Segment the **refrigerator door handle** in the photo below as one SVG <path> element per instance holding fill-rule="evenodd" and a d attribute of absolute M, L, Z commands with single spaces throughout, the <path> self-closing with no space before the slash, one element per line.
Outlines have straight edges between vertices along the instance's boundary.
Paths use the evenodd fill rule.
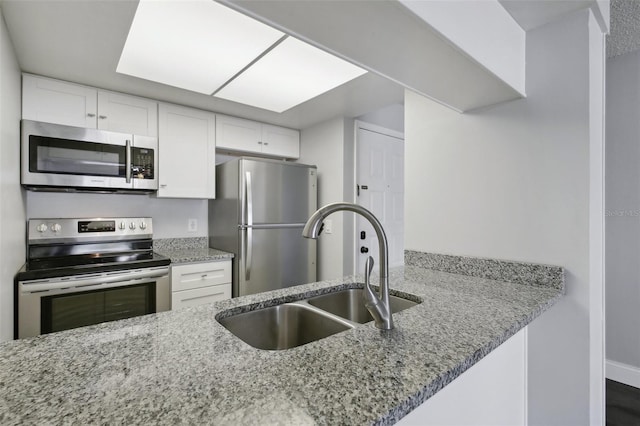
<path fill-rule="evenodd" d="M 253 240 L 252 236 L 253 232 L 252 228 L 253 222 L 252 182 L 251 177 L 251 172 L 247 171 L 245 174 L 245 181 L 246 189 L 245 187 L 246 201 L 246 239 L 247 237 L 246 246 L 245 269 L 245 280 L 249 282 L 250 278 L 252 261 L 252 252 Z"/>
<path fill-rule="evenodd" d="M 250 280 L 251 271 L 252 257 L 252 250 L 253 240 L 252 235 L 253 231 L 251 227 L 248 227 L 246 230 L 247 241 L 246 246 L 246 255 L 245 280 L 248 281 Z"/>

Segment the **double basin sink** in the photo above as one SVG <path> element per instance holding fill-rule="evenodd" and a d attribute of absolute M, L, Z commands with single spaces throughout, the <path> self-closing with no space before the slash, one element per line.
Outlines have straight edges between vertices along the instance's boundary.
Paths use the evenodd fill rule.
<path fill-rule="evenodd" d="M 363 290 L 359 288 L 350 288 L 297 301 L 254 310 L 218 319 L 219 323 L 244 342 L 258 349 L 271 350 L 283 350 L 303 345 L 355 327 L 373 320 L 364 303 Z M 413 296 L 416 301 L 395 295 L 390 295 L 391 312 L 396 313 L 421 303 Z"/>

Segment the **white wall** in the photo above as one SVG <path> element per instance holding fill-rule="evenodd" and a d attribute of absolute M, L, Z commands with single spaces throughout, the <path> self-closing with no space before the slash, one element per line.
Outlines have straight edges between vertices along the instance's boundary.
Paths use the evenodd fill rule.
<path fill-rule="evenodd" d="M 606 69 L 606 36 L 596 17 L 596 12 L 589 13 L 589 122 L 589 159 L 590 163 L 589 184 L 589 242 L 590 254 L 589 316 L 590 390 L 590 420 L 592 424 L 606 424 L 605 402 L 605 254 L 605 220 L 604 216 L 605 200 L 605 101 Z"/>
<path fill-rule="evenodd" d="M 482 1 L 472 0 L 432 0 L 428 1 L 418 0 L 398 0 L 406 7 L 434 28 L 452 43 L 522 94 L 525 94 L 525 32 L 497 0 L 486 0 Z"/>
<path fill-rule="evenodd" d="M 405 100 L 406 197 L 405 244 L 406 249 L 553 264 L 566 267 L 567 294 L 559 303 L 530 325 L 528 339 L 528 403 L 529 423 L 533 425 L 581 425 L 590 423 L 590 404 L 602 405 L 602 401 L 591 397 L 590 382 L 601 383 L 603 379 L 590 371 L 591 359 L 602 364 L 602 352 L 590 347 L 590 292 L 603 284 L 590 274 L 591 252 L 600 248 L 590 246 L 591 235 L 603 230 L 591 229 L 590 161 L 599 161 L 590 143 L 602 147 L 602 139 L 590 141 L 590 96 L 597 96 L 590 86 L 589 11 L 580 11 L 527 33 L 527 99 L 515 101 L 471 114 L 457 114 L 407 90 Z"/>
<path fill-rule="evenodd" d="M 607 344 L 606 351 L 607 359 L 614 367 L 614 371 L 607 371 L 608 377 L 640 387 L 640 300 L 640 270 L 639 266 L 640 252 L 640 119 L 640 50 L 609 59 L 607 66 L 607 127 L 606 170 L 606 319 Z"/>
<path fill-rule="evenodd" d="M 20 72 L 12 45 L 0 9 L 0 341 L 8 340 L 13 338 L 13 277 L 24 262 L 25 256 L 25 210 L 24 195 L 19 183 L 20 154 L 19 150 L 20 142 L 19 124 L 21 107 L 20 86 Z"/>
<path fill-rule="evenodd" d="M 404 131 L 404 104 L 392 104 L 360 116 L 355 118 L 358 120 L 390 129 L 403 133 Z"/>
<path fill-rule="evenodd" d="M 347 201 L 353 201 L 353 159 L 354 123 L 352 119 L 336 118 L 301 131 L 301 138 L 300 163 L 315 164 L 318 168 L 318 207 L 334 202 Z M 323 280 L 337 278 L 352 273 L 353 267 L 353 214 L 339 212 L 332 215 L 327 219 L 332 221 L 332 234 L 322 233 L 318 240 L 318 279 Z"/>
<path fill-rule="evenodd" d="M 208 236 L 207 200 L 177 199 L 164 199 L 149 195 L 125 194 L 56 193 L 27 191 L 27 218 L 87 217 L 144 217 L 153 217 L 154 238 L 199 237 Z M 198 230 L 194 232 L 188 232 L 188 221 L 191 217 L 198 220 Z"/>

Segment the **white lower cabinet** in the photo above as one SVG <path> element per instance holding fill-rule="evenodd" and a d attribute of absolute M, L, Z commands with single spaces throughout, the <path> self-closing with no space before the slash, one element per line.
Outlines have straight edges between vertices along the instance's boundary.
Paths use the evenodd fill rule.
<path fill-rule="evenodd" d="M 220 300 L 231 299 L 231 260 L 226 259 L 218 261 L 177 265 L 171 266 L 172 304 L 172 309 L 174 310 L 186 307 L 196 306 Z"/>

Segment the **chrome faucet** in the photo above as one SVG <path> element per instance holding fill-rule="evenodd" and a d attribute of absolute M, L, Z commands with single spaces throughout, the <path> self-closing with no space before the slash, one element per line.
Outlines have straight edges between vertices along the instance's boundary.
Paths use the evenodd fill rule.
<path fill-rule="evenodd" d="M 370 285 L 369 280 L 370 274 L 373 267 L 373 258 L 369 257 L 365 265 L 365 287 L 364 291 L 365 305 L 373 317 L 377 328 L 385 330 L 389 330 L 394 329 L 389 296 L 388 257 L 388 245 L 386 236 L 383 228 L 379 220 L 368 210 L 356 204 L 340 202 L 326 205 L 315 212 L 308 220 L 305 225 L 302 233 L 303 237 L 317 239 L 321 231 L 324 219 L 331 214 L 338 211 L 351 211 L 361 215 L 371 223 L 377 235 L 379 246 L 380 276 L 380 295 L 376 295 Z"/>

